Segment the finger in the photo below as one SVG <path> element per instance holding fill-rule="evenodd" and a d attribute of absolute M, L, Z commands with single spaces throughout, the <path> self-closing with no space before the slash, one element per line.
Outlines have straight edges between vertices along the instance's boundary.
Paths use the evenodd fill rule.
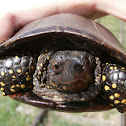
<path fill-rule="evenodd" d="M 0 14 L 0 40 L 7 39 L 11 37 L 14 33 L 22 27 L 31 22 L 37 19 L 51 15 L 59 13 L 75 13 L 81 15 L 86 16 L 92 13 L 93 12 L 95 3 L 93 1 L 95 0 L 84 0 L 86 1 L 78 0 L 40 0 L 32 0 L 34 1 L 28 0 L 24 0 L 20 1 L 14 0 L 5 0 L 4 2 L 1 0 L 2 5 L 1 3 L 0 11 L 2 14 Z M 4 13 L 2 13 L 3 9 L 5 11 Z M 4 9 L 5 7 L 6 9 L 6 11 Z M 2 15 L 4 16 L 1 16 Z"/>
<path fill-rule="evenodd" d="M 15 32 L 27 24 L 33 21 L 42 17 L 43 17 L 55 14 L 56 12 L 56 6 L 52 4 L 54 3 L 49 0 L 47 0 L 43 2 L 43 0 L 33 0 L 35 1 L 27 0 L 18 1 L 14 0 L 10 0 L 12 2 L 6 2 L 9 1 L 9 0 L 5 0 L 4 2 L 0 0 L 0 41 L 2 41 L 9 38 L 13 35 L 15 34 Z M 53 1 L 55 1 L 56 0 L 51 0 Z M 7 9 L 4 9 L 5 8 Z"/>
<path fill-rule="evenodd" d="M 4 41 L 14 34 L 14 33 L 16 29 L 16 25 L 14 19 L 12 15 L 8 14 L 9 15 L 4 15 L 2 16 L 1 14 L 0 21 L 0 43 Z"/>
<path fill-rule="evenodd" d="M 11 13 L 18 19 L 18 23 L 24 25 L 25 25 L 30 22 L 36 19 L 59 13 L 73 13 L 78 14 L 83 16 L 87 16 L 91 14 L 95 9 L 95 0 L 63 0 L 37 0 L 37 3 L 35 0 L 31 2 L 31 0 L 25 0 L 25 3 L 21 1 L 20 4 L 17 0 L 13 3 L 15 3 L 15 7 L 11 7 Z M 19 6 L 16 6 L 17 5 Z"/>
<path fill-rule="evenodd" d="M 96 0 L 96 6 L 95 10 L 98 11 L 106 13 L 112 15 L 125 21 L 126 21 L 126 0 L 114 0 L 113 2 L 110 0 Z"/>
<path fill-rule="evenodd" d="M 0 13 L 0 40 L 6 39 L 10 37 L 18 30 L 22 27 L 31 22 L 37 19 L 51 15 L 59 13 L 75 13 L 89 18 L 95 16 L 95 18 L 99 17 L 99 13 L 103 12 L 102 14 L 104 13 L 111 14 L 121 19 L 126 20 L 126 7 L 125 9 L 126 4 L 124 4 L 123 6 L 123 2 L 125 2 L 125 0 L 121 0 L 122 2 L 119 1 L 119 0 L 114 0 L 116 1 L 112 2 L 116 4 L 112 4 L 110 0 L 66 0 L 32 0 L 34 1 L 28 0 L 24 0 L 20 1 L 14 0 L 4 0 L 0 0 L 1 4 L 0 5 Z M 121 8 L 120 10 L 122 4 L 124 9 L 122 10 Z M 122 3 L 121 4 L 120 6 L 118 2 Z M 5 7 L 6 9 L 6 10 L 4 9 Z M 3 10 L 4 12 L 4 13 L 2 12 Z M 9 1 L 11 2 L 6 2 Z M 97 11 L 98 13 L 95 12 Z"/>

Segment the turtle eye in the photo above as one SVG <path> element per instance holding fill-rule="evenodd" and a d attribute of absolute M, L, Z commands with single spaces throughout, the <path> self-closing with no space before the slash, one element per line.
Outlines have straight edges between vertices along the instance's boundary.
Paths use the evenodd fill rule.
<path fill-rule="evenodd" d="M 61 72 L 63 68 L 62 64 L 61 63 L 54 60 L 53 60 L 51 64 L 52 70 L 56 72 L 57 73 Z"/>

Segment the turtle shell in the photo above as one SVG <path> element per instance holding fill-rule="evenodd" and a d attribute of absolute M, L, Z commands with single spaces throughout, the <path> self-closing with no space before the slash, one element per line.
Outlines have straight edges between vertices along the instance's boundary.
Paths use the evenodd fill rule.
<path fill-rule="evenodd" d="M 94 54 L 98 56 L 98 57 L 105 58 L 101 60 L 111 61 L 114 60 L 114 62 L 116 61 L 122 64 L 126 64 L 126 52 L 119 42 L 118 41 L 112 34 L 112 33 L 102 26 L 101 25 L 83 17 L 75 14 L 59 14 L 55 15 L 37 20 L 29 24 L 23 28 L 16 34 L 13 37 L 6 41 L 1 43 L 0 46 L 0 55 L 8 55 L 8 51 L 15 52 L 24 48 L 30 49 L 34 47 L 35 49 L 44 48 L 44 46 L 57 42 L 58 43 L 59 42 L 59 46 L 58 49 L 62 51 L 62 48 L 69 49 L 81 50 L 85 50 Z M 54 51 L 58 48 L 54 47 Z M 66 38 L 67 42 L 64 40 Z M 64 45 L 63 47 L 61 46 L 60 45 Z"/>
<path fill-rule="evenodd" d="M 19 53 L 23 50 L 27 50 L 30 52 L 34 53 L 38 53 L 43 49 L 47 47 L 52 49 L 53 51 L 62 50 L 84 50 L 94 55 L 99 57 L 102 61 L 107 62 L 112 62 L 117 63 L 122 65 L 126 65 L 126 52 L 118 41 L 106 28 L 95 22 L 78 15 L 74 14 L 59 14 L 40 19 L 33 22 L 29 24 L 23 28 L 11 38 L 8 40 L 0 44 L 0 56 L 2 57 L 10 55 L 12 53 Z M 32 91 L 22 93 L 17 93 L 10 96 L 15 99 L 35 106 L 43 108 L 43 107 L 50 108 L 56 110 L 74 111 L 78 112 L 83 111 L 95 111 L 111 109 L 110 105 L 106 102 L 105 103 L 101 97 L 101 96 L 96 97 L 96 99 L 92 100 L 89 102 L 85 102 L 81 104 L 74 104 L 76 103 L 69 104 L 57 105 L 56 103 L 38 98 Z"/>

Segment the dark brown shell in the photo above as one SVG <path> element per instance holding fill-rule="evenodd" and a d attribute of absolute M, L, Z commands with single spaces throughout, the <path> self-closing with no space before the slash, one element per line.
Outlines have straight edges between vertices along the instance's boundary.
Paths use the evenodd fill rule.
<path fill-rule="evenodd" d="M 63 44 L 59 46 L 59 50 L 61 49 L 62 45 L 69 44 L 67 43 L 60 42 L 63 40 L 58 41 L 57 37 L 58 38 L 62 38 L 67 40 L 71 42 L 73 45 L 66 46 L 68 50 L 69 49 L 85 50 L 97 56 L 101 59 L 107 61 L 117 62 L 121 64 L 126 65 L 126 52 L 115 37 L 105 28 L 102 26 L 90 20 L 78 15 L 74 14 L 59 14 L 52 16 L 41 19 L 40 19 L 29 24 L 19 31 L 18 33 L 8 40 L 0 44 L 0 56 L 2 57 L 6 55 L 10 55 L 12 53 L 18 53 L 16 52 L 23 49 L 30 50 L 31 48 L 35 48 L 35 51 L 39 49 L 43 49 L 46 45 L 46 47 L 50 46 L 50 44 L 57 42 Z M 112 109 L 108 102 L 104 100 L 101 96 L 98 96 L 98 98 L 88 101 L 82 103 L 72 104 L 57 104 L 53 102 L 41 99 L 35 94 L 31 91 L 28 92 L 18 93 L 9 96 L 12 98 L 16 100 L 42 108 L 50 108 L 54 110 L 63 111 L 81 112 L 84 111 L 98 111 Z M 54 50 L 57 50 L 57 47 L 55 47 Z"/>
<path fill-rule="evenodd" d="M 74 14 L 58 14 L 56 15 L 37 20 L 26 26 L 18 32 L 18 33 L 8 40 L 0 44 L 0 54 L 5 54 L 10 48 L 14 49 L 13 52 L 17 47 L 22 45 L 24 44 L 23 49 L 26 46 L 32 45 L 30 41 L 27 40 L 32 40 L 35 46 L 35 44 L 33 40 L 35 40 L 39 38 L 45 38 L 46 35 L 51 34 L 53 35 L 55 32 L 55 36 L 59 34 L 65 34 L 64 37 L 66 37 L 72 41 L 76 45 L 77 49 L 79 46 L 85 50 L 86 50 L 95 54 L 102 57 L 106 57 L 106 60 L 109 56 L 109 60 L 113 59 L 121 63 L 126 64 L 126 52 L 115 37 L 105 28 L 102 26 L 96 23 L 91 20 L 85 18 L 81 16 Z M 24 43 L 29 43 L 25 45 Z"/>

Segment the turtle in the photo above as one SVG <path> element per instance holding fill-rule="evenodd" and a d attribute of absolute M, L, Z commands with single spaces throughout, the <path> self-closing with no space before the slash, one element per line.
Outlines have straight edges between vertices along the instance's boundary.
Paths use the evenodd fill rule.
<path fill-rule="evenodd" d="M 119 42 L 111 32 L 103 26 L 91 20 L 76 14 L 66 13 L 54 15 L 37 20 L 27 25 L 19 31 L 11 38 L 7 40 L 0 43 L 0 86 L 4 96 L 9 96 L 14 99 L 40 108 L 52 109 L 57 111 L 76 112 L 98 111 L 109 110 L 115 108 L 120 112 L 125 112 L 126 110 L 126 52 Z"/>

